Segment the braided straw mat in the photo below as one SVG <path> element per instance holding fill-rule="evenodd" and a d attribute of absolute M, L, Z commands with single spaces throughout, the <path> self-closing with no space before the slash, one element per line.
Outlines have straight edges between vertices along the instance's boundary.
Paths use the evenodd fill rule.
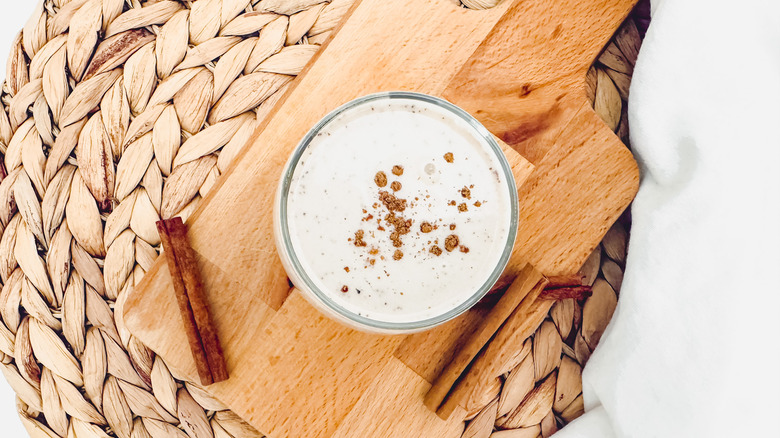
<path fill-rule="evenodd" d="M 157 256 L 161 245 L 154 222 L 179 215 L 186 220 L 247 141 L 252 132 L 342 18 L 353 0 L 201 0 L 196 1 L 82 0 L 44 0 L 16 39 L 8 61 L 0 114 L 0 145 L 4 166 L 0 188 L 0 369 L 17 394 L 18 414 L 32 437 L 218 438 L 263 436 L 195 384 L 174 379 L 161 359 L 130 335 L 113 313 L 116 302 L 136 285 Z M 620 223 L 614 227 L 583 269 L 595 292 L 585 303 L 568 300 L 557 303 L 535 335 L 521 346 L 515 367 L 486 387 L 481 406 L 474 406 L 463 436 L 507 438 L 547 436 L 583 412 L 580 371 L 613 313 L 621 281 L 628 232 Z M 635 13 L 623 26 L 588 75 L 589 91 L 597 112 L 627 143 L 625 100 L 644 25 Z M 493 7 L 497 0 L 463 0 L 466 8 Z"/>

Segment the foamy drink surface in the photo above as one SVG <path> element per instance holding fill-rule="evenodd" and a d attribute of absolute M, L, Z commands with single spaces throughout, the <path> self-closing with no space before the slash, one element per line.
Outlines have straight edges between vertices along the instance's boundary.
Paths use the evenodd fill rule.
<path fill-rule="evenodd" d="M 474 296 L 500 268 L 512 222 L 511 192 L 515 181 L 508 181 L 497 152 L 469 122 L 434 103 L 410 98 L 393 98 L 365 102 L 344 111 L 328 122 L 313 138 L 295 163 L 286 197 L 287 219 L 290 246 L 309 281 L 335 304 L 348 312 L 376 321 L 402 323 L 428 320 L 452 311 Z"/>

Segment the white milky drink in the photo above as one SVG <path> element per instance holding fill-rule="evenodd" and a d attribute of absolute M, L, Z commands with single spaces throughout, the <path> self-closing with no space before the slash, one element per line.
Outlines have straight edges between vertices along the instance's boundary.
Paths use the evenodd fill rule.
<path fill-rule="evenodd" d="M 511 171 L 502 152 L 486 129 L 463 111 L 445 101 L 425 95 L 399 92 L 370 95 L 352 102 L 328 115 L 304 139 L 289 161 L 278 193 L 275 217 L 277 247 L 290 279 L 315 306 L 339 321 L 364 330 L 384 332 L 405 332 L 426 329 L 456 316 L 478 301 L 494 284 L 506 264 L 514 242 L 517 223 L 517 194 Z"/>

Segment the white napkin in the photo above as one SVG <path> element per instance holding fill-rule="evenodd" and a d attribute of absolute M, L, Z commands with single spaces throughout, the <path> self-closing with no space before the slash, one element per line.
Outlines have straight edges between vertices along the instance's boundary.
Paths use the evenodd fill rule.
<path fill-rule="evenodd" d="M 640 53 L 632 83 L 629 110 L 632 143 L 642 171 L 642 183 L 631 214 L 634 220 L 623 287 L 614 317 L 583 373 L 586 414 L 556 434 L 555 438 L 596 437 L 689 437 L 778 436 L 776 421 L 780 412 L 780 316 L 780 62 L 780 3 L 776 0 L 655 0 L 652 21 Z"/>

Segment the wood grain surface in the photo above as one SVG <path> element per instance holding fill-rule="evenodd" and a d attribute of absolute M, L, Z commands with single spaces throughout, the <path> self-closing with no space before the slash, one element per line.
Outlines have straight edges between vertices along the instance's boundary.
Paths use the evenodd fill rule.
<path fill-rule="evenodd" d="M 448 1 L 363 0 L 356 3 L 349 17 L 287 93 L 236 162 L 189 220 L 191 241 L 203 270 L 204 285 L 225 352 L 231 379 L 209 387 L 209 391 L 269 437 L 458 436 L 466 412 L 458 406 L 446 422 L 424 407 L 422 398 L 459 343 L 458 331 L 475 327 L 485 312 L 479 308 L 431 332 L 408 336 L 375 336 L 353 331 L 323 317 L 290 287 L 275 251 L 271 215 L 276 185 L 289 154 L 310 127 L 331 110 L 352 99 L 373 92 L 395 90 L 416 91 L 441 96 L 466 109 L 514 149 L 505 149 L 518 180 L 521 218 L 517 243 L 503 282 L 509 282 L 527 262 L 547 276 L 575 272 L 637 192 L 638 172 L 631 154 L 588 105 L 584 90 L 585 72 L 632 7 L 636 0 L 506 0 L 491 10 L 472 11 L 456 7 Z M 124 305 L 126 327 L 164 358 L 176 375 L 191 380 L 196 374 L 176 308 L 167 267 L 160 259 Z"/>

